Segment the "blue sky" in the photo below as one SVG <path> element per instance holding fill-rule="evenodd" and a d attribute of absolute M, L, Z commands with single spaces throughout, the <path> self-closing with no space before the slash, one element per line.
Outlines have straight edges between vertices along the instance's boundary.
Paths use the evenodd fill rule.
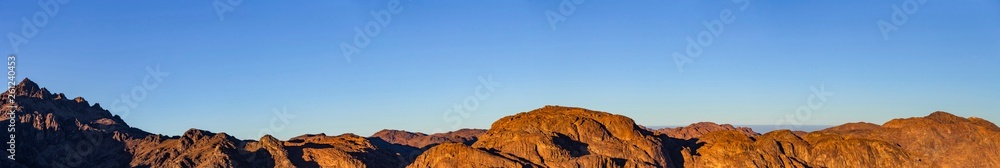
<path fill-rule="evenodd" d="M 258 139 L 262 129 L 282 139 L 308 133 L 342 134 L 350 132 L 365 136 L 384 128 L 429 132 L 457 127 L 487 128 L 498 118 L 551 104 L 582 107 L 626 115 L 644 125 L 682 125 L 702 121 L 737 124 L 772 125 L 793 116 L 795 122 L 810 125 L 829 125 L 860 121 L 882 123 L 893 118 L 923 116 L 938 110 L 1000 122 L 1000 15 L 1000 1 L 927 2 L 920 5 L 899 26 L 892 23 L 893 5 L 901 6 L 908 1 L 752 1 L 744 11 L 739 3 L 727 1 L 639 1 L 631 3 L 585 0 L 561 21 L 551 25 L 545 11 L 559 13 L 560 1 L 400 1 L 401 9 L 349 63 L 345 58 L 340 43 L 353 43 L 356 28 L 376 20 L 368 12 L 386 10 L 389 1 L 322 1 L 298 2 L 244 1 L 219 15 L 211 1 L 184 0 L 167 2 L 125 1 L 72 1 L 61 5 L 35 35 L 17 47 L 19 75 L 70 97 L 82 96 L 119 114 L 111 104 L 142 85 L 148 66 L 169 74 L 132 107 L 125 119 L 130 125 L 155 133 L 177 135 L 191 127 L 226 133 L 245 139 Z M 7 32 L 21 34 L 24 19 L 45 11 L 34 1 L 4 1 L 0 3 L 0 32 L 9 38 L 0 45 L 0 52 L 15 53 Z M 681 72 L 671 53 L 685 53 L 688 38 L 709 30 L 702 23 L 717 20 L 725 9 L 735 18 Z M 811 113 L 796 113 L 797 108 L 805 106 L 816 87 L 835 93 Z M 475 98 L 481 78 L 490 78 L 500 84 L 487 98 Z M 465 115 L 446 111 L 472 97 L 480 104 Z M 899 28 L 883 37 L 878 21 L 884 20 Z M 272 110 L 284 108 L 291 116 L 277 117 Z"/>

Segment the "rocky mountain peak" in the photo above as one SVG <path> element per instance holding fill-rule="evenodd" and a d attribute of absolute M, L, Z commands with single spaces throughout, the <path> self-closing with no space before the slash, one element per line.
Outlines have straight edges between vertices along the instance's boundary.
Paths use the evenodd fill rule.
<path fill-rule="evenodd" d="M 198 139 L 198 138 L 214 136 L 215 134 L 205 130 L 202 130 L 194 128 L 190 128 L 190 129 L 184 132 L 181 136 L 181 137 L 193 139 Z"/>
<path fill-rule="evenodd" d="M 15 91 L 18 96 L 16 103 L 20 106 L 20 112 L 27 114 L 26 118 L 45 118 L 52 121 L 61 122 L 67 121 L 67 123 L 58 123 L 58 125 L 79 125 L 83 128 L 88 127 L 95 127 L 94 123 L 104 125 L 98 128 L 111 129 L 106 131 L 114 131 L 124 129 L 129 127 L 119 118 L 114 116 L 107 110 L 96 104 L 92 105 L 83 97 L 77 97 L 71 100 L 67 99 L 64 93 L 52 94 L 45 87 L 41 87 L 32 80 L 25 78 L 16 86 Z M 75 121 L 80 123 L 78 124 L 68 121 Z M 6 96 L 2 99 L 6 100 Z M 2 103 L 7 103 L 7 100 Z"/>
<path fill-rule="evenodd" d="M 45 88 L 40 86 L 36 83 L 25 77 L 19 84 L 15 86 L 16 96 L 25 96 L 43 99 L 48 99 L 54 96 Z"/>
<path fill-rule="evenodd" d="M 965 121 L 966 119 L 947 112 L 941 111 L 937 111 L 932 113 L 925 117 L 924 118 L 939 122 L 946 123 L 952 123 L 961 121 Z"/>
<path fill-rule="evenodd" d="M 619 115 L 575 107 L 553 106 L 547 106 L 527 112 L 524 112 L 502 118 L 494 123 L 488 131 L 479 137 L 479 140 L 472 144 L 472 149 L 483 149 L 482 153 L 467 148 L 443 149 L 458 152 L 480 155 L 484 153 L 498 153 L 499 157 L 491 160 L 499 162 L 513 161 L 521 165 L 548 167 L 618 167 L 622 166 L 631 167 L 669 167 L 670 160 L 662 152 L 660 141 L 651 132 L 641 129 L 629 118 Z M 423 160 L 419 159 L 414 164 L 421 165 L 439 165 L 431 160 Z M 452 158 L 456 160 L 476 160 L 476 158 Z M 429 149 L 437 152 L 436 147 Z"/>
<path fill-rule="evenodd" d="M 78 103 L 86 104 L 90 105 L 89 104 L 83 97 L 78 97 L 74 98 L 74 101 Z"/>
<path fill-rule="evenodd" d="M 20 89 L 19 90 L 25 89 L 32 90 L 37 90 L 39 89 L 39 85 L 33 81 L 28 78 L 24 78 L 16 87 Z"/>
<path fill-rule="evenodd" d="M 281 141 L 274 137 L 269 134 L 266 134 L 263 136 L 258 140 L 259 142 L 267 144 L 272 143 L 280 142 Z"/>
<path fill-rule="evenodd" d="M 66 95 L 63 93 L 57 93 L 54 98 L 56 100 L 61 100 L 66 99 Z"/>

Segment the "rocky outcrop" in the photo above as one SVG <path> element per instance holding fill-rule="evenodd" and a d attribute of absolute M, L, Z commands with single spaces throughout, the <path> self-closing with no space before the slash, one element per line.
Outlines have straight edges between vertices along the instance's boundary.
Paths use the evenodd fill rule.
<path fill-rule="evenodd" d="M 461 144 L 448 142 L 436 146 L 425 152 L 416 159 L 420 161 L 412 164 L 406 167 L 417 168 L 446 167 L 538 167 L 538 166 L 528 162 L 517 160 L 484 150 L 477 149 Z"/>
<path fill-rule="evenodd" d="M 760 135 L 759 133 L 755 132 L 750 128 L 746 127 L 735 127 L 729 124 L 722 124 L 722 125 L 711 122 L 699 122 L 685 127 L 665 128 L 654 130 L 654 132 L 664 134 L 671 137 L 682 139 L 688 139 L 697 138 L 703 135 L 707 134 L 711 132 L 727 130 L 735 130 L 747 136 L 752 137 Z"/>
<path fill-rule="evenodd" d="M 536 165 L 544 167 L 669 167 L 671 161 L 664 155 L 660 141 L 653 133 L 640 128 L 629 118 L 619 115 L 573 107 L 547 106 L 542 108 L 502 118 L 493 124 L 489 130 L 470 146 L 483 152 L 471 152 L 484 155 L 489 152 L 491 156 L 498 156 L 527 165 Z M 435 158 L 454 158 L 445 152 L 425 153 L 416 160 L 415 165 L 438 165 L 451 163 L 438 163 L 442 161 L 451 162 L 463 162 L 457 164 L 473 164 L 464 162 L 475 162 L 475 159 L 449 159 L 439 160 Z M 431 152 L 436 150 L 470 152 L 467 148 L 460 148 L 452 146 L 431 147 Z"/>
<path fill-rule="evenodd" d="M 892 143 L 888 142 L 868 139 L 852 138 L 834 134 L 816 133 L 811 133 L 802 138 L 787 130 L 774 131 L 760 136 L 756 139 L 749 138 L 736 131 L 726 130 L 707 134 L 698 140 L 697 145 L 693 146 L 685 151 L 691 153 L 683 153 L 685 167 L 918 167 L 930 164 L 918 159 Z"/>
<path fill-rule="evenodd" d="M 379 138 L 390 143 L 409 146 L 417 148 L 424 148 L 428 146 L 448 142 L 454 142 L 469 145 L 476 141 L 478 136 L 486 132 L 486 130 L 480 129 L 462 129 L 445 133 L 438 133 L 430 135 L 417 132 L 410 132 L 399 130 L 393 130 L 385 129 L 375 133 L 370 137 Z"/>
<path fill-rule="evenodd" d="M 669 132 L 658 133 L 659 143 L 640 140 L 653 135 L 640 129 L 627 130 L 630 120 L 616 119 L 615 115 L 576 108 L 549 106 L 544 108 L 503 118 L 495 123 L 492 128 L 470 147 L 452 145 L 433 148 L 418 158 L 412 166 L 421 167 L 428 165 L 475 165 L 474 158 L 448 153 L 468 153 L 489 159 L 491 163 L 520 165 L 530 167 L 762 167 L 987 167 L 1000 164 L 1000 147 L 997 140 L 1000 128 L 988 121 L 976 117 L 964 118 L 944 112 L 936 112 L 924 117 L 891 120 L 881 126 L 869 123 L 851 123 L 810 133 L 779 130 L 760 135 L 748 131 L 720 126 L 724 129 L 690 129 L 695 127 L 708 128 L 721 128 L 710 124 L 700 123 L 686 128 L 678 128 L 682 133 L 673 135 Z M 654 148 L 660 148 L 663 155 L 647 155 Z M 621 148 L 617 144 L 635 144 L 628 148 Z M 618 155 L 606 153 L 600 151 L 617 151 Z M 547 122 L 532 122 L 528 121 L 551 121 Z"/>
<path fill-rule="evenodd" d="M 273 165 L 273 167 L 294 167 L 294 164 L 292 164 L 287 150 L 283 142 L 269 135 L 262 136 L 259 141 L 249 141 L 244 148 L 245 152 L 244 155 L 248 157 L 248 162 L 254 165 L 263 165 L 264 167 Z"/>
<path fill-rule="evenodd" d="M 1000 129 L 992 123 L 975 117 L 963 118 L 944 112 L 935 112 L 927 116 L 893 120 L 881 125 L 866 123 L 850 123 L 810 133 L 796 134 L 786 130 L 775 131 L 759 136 L 755 139 L 745 138 L 735 131 L 712 132 L 698 139 L 697 145 L 689 147 L 690 154 L 684 153 L 685 165 L 689 167 L 709 166 L 740 167 L 756 166 L 761 167 L 987 167 L 1000 164 L 1000 145 Z"/>
<path fill-rule="evenodd" d="M 161 136 L 149 136 L 143 139 L 129 139 L 124 142 L 129 145 L 128 152 L 132 154 L 133 158 L 129 164 L 133 167 L 251 167 L 262 164 L 251 164 L 249 160 L 240 154 L 245 144 L 246 143 L 224 133 L 212 133 L 204 130 L 190 129 L 182 135 L 178 137 L 165 138 Z M 274 165 L 270 162 L 262 165 Z"/>
<path fill-rule="evenodd" d="M 941 167 L 987 167 L 1000 164 L 1000 128 L 988 121 L 976 117 L 964 118 L 945 112 L 938 111 L 927 116 L 892 120 L 878 127 L 869 126 L 861 129 L 845 129 L 852 125 L 848 124 L 816 132 L 818 133 L 839 135 L 844 137 L 858 139 L 867 139 L 891 143 L 894 147 L 902 149 L 913 158 L 923 163 L 932 163 Z"/>
<path fill-rule="evenodd" d="M 402 167 L 409 164 L 410 160 L 405 155 L 408 151 L 397 149 L 382 141 L 373 142 L 366 138 L 352 134 L 344 134 L 337 136 L 329 136 L 321 135 L 301 137 L 289 140 L 284 145 L 288 152 L 288 156 L 292 164 L 302 167 Z"/>

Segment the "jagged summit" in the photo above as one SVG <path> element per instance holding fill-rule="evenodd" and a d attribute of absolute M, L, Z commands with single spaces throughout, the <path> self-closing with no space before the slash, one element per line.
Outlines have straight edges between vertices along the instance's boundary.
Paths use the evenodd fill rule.
<path fill-rule="evenodd" d="M 33 81 L 25 77 L 19 84 L 14 87 L 15 95 L 20 96 L 25 96 L 43 99 L 48 99 L 52 98 L 57 95 L 51 94 L 47 89 L 43 87 L 39 87 L 39 85 Z M 5 95 L 8 94 L 9 90 L 4 92 Z"/>
<path fill-rule="evenodd" d="M 195 128 L 190 128 L 181 135 L 181 137 L 190 137 L 195 138 L 207 136 L 213 136 L 216 134 L 209 131 Z"/>
<path fill-rule="evenodd" d="M 83 97 L 76 97 L 72 99 L 67 99 L 66 95 L 62 93 L 55 94 L 51 93 L 48 89 L 25 77 L 14 89 L 18 106 L 22 106 L 20 112 L 37 113 L 40 115 L 45 115 L 52 114 L 53 120 L 78 120 L 82 124 L 86 124 L 91 122 L 112 123 L 118 123 L 123 126 L 127 126 L 120 118 L 116 117 L 107 110 L 95 103 L 93 106 Z M 102 119 L 113 120 L 111 121 L 96 121 Z M 6 100 L 6 96 L 1 99 Z"/>
<path fill-rule="evenodd" d="M 24 78 L 17 86 L 19 88 L 39 88 L 39 85 L 33 81 L 28 78 Z"/>

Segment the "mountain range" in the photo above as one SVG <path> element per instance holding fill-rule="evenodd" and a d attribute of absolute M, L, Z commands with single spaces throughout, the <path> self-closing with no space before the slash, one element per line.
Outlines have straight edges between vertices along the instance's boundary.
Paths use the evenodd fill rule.
<path fill-rule="evenodd" d="M 933 112 L 926 116 L 895 119 L 882 124 L 864 123 L 849 123 L 813 132 L 778 130 L 760 134 L 749 128 L 705 122 L 674 128 L 650 129 L 635 123 L 631 118 L 621 115 L 575 107 L 547 106 L 501 118 L 494 122 L 489 129 L 463 129 L 445 133 L 428 134 L 398 130 L 383 130 L 366 137 L 348 133 L 340 135 L 308 134 L 282 140 L 266 135 L 255 140 L 242 140 L 226 134 L 191 128 L 178 137 L 151 133 L 130 126 L 118 116 L 112 114 L 98 103 L 91 104 L 81 97 L 69 99 L 63 94 L 54 94 L 28 79 L 24 79 L 13 89 L 16 99 L 10 103 L 7 96 L 2 96 L 2 111 L 15 111 L 16 160 L 2 159 L 0 167 L 297 167 L 993 167 L 1000 164 L 1000 127 L 984 119 L 973 117 L 964 118 L 945 112 Z M 1 115 L 0 120 L 7 122 L 11 116 Z M 12 139 L 7 136 L 0 136 L 5 143 Z"/>

